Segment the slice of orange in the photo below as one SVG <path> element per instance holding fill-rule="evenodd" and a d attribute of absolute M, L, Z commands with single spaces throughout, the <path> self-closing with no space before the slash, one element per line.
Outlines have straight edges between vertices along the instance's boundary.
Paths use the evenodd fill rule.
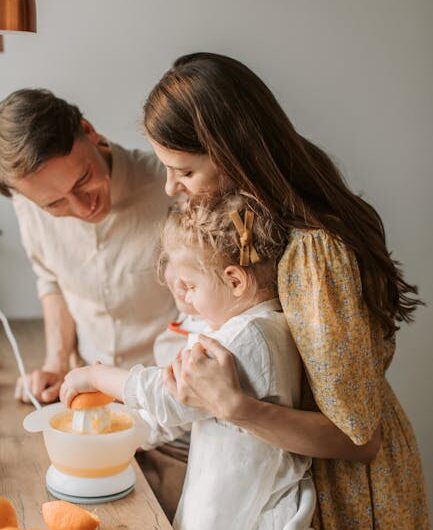
<path fill-rule="evenodd" d="M 79 394 L 74 397 L 69 407 L 74 410 L 80 410 L 98 407 L 104 406 L 114 401 L 114 398 L 104 393 L 97 391 L 99 392 L 88 392 Z"/>
<path fill-rule="evenodd" d="M 15 509 L 8 499 L 0 496 L 0 528 L 9 527 L 7 526 L 13 527 L 17 527 L 18 523 Z"/>
<path fill-rule="evenodd" d="M 64 501 L 59 500 L 44 503 L 42 506 L 42 512 L 43 518 L 49 530 L 94 530 L 98 528 L 100 521 L 96 516 L 84 509 L 74 504 Z"/>

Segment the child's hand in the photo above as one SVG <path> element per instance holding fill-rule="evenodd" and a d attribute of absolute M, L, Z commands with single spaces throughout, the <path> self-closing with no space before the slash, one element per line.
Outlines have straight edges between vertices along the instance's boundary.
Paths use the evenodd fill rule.
<path fill-rule="evenodd" d="M 74 397 L 78 394 L 86 392 L 94 392 L 98 390 L 93 383 L 93 378 L 94 366 L 84 366 L 70 371 L 65 377 L 65 379 L 60 389 L 60 401 L 67 407 L 69 407 Z"/>

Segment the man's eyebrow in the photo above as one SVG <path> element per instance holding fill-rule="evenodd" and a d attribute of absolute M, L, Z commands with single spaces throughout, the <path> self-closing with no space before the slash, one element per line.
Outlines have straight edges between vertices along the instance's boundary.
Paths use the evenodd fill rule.
<path fill-rule="evenodd" d="M 77 184 L 82 178 L 88 174 L 89 169 L 89 165 L 87 165 L 85 169 L 75 181 L 69 192 L 73 190 Z M 53 201 L 52 201 L 46 205 L 42 206 L 42 208 L 47 208 L 51 207 L 57 203 L 65 199 L 62 197 L 58 199 Z"/>

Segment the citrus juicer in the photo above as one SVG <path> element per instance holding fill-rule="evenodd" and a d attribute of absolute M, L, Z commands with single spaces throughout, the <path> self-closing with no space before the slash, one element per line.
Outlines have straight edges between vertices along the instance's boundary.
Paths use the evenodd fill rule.
<path fill-rule="evenodd" d="M 45 444 L 51 463 L 46 474 L 46 483 L 48 491 L 54 496 L 60 499 L 83 504 L 106 502 L 124 497 L 133 490 L 136 478 L 131 462 L 143 436 L 140 418 L 123 404 L 113 402 L 111 397 L 94 392 L 98 406 L 84 407 L 87 401 L 83 395 L 77 396 L 72 403 L 72 432 L 67 432 L 57 429 L 53 426 L 60 417 L 69 413 L 62 403 L 52 404 L 34 411 L 25 417 L 23 425 L 28 432 L 42 432 Z M 128 423 L 127 428 L 113 432 L 109 430 L 112 414 L 121 415 Z"/>
<path fill-rule="evenodd" d="M 47 488 L 54 497 L 82 504 L 106 502 L 126 496 L 134 487 L 136 479 L 131 463 L 137 448 L 143 445 L 143 441 L 148 439 L 148 428 L 137 413 L 130 410 L 123 404 L 112 402 L 112 398 L 101 393 L 92 393 L 92 397 L 98 400 L 85 412 L 80 404 L 85 398 L 76 396 L 74 416 L 72 420 L 72 432 L 64 432 L 53 427 L 52 420 L 68 412 L 61 402 L 43 407 L 30 390 L 23 361 L 17 342 L 4 313 L 0 309 L 0 319 L 16 360 L 19 372 L 22 378 L 25 393 L 36 410 L 24 417 L 23 426 L 29 432 L 42 432 L 45 444 L 51 463 L 46 474 Z M 128 428 L 114 432 L 104 432 L 111 421 L 111 412 L 125 415 L 130 421 Z"/>
<path fill-rule="evenodd" d="M 73 411 L 72 422 L 72 431 L 77 433 L 86 434 L 99 434 L 109 430 L 111 426 L 111 416 L 107 405 L 115 400 L 114 398 L 101 392 L 89 392 L 76 395 L 71 402 L 70 407 Z"/>

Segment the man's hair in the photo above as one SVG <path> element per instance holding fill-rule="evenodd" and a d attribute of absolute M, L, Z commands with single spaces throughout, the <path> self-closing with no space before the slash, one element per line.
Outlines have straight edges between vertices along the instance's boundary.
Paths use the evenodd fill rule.
<path fill-rule="evenodd" d="M 77 107 L 57 97 L 50 91 L 43 89 L 22 89 L 12 93 L 0 103 L 0 194 L 10 197 L 14 181 L 37 170 L 43 163 L 54 157 L 67 155 L 71 152 L 75 139 L 84 133 L 81 121 L 82 113 Z"/>

